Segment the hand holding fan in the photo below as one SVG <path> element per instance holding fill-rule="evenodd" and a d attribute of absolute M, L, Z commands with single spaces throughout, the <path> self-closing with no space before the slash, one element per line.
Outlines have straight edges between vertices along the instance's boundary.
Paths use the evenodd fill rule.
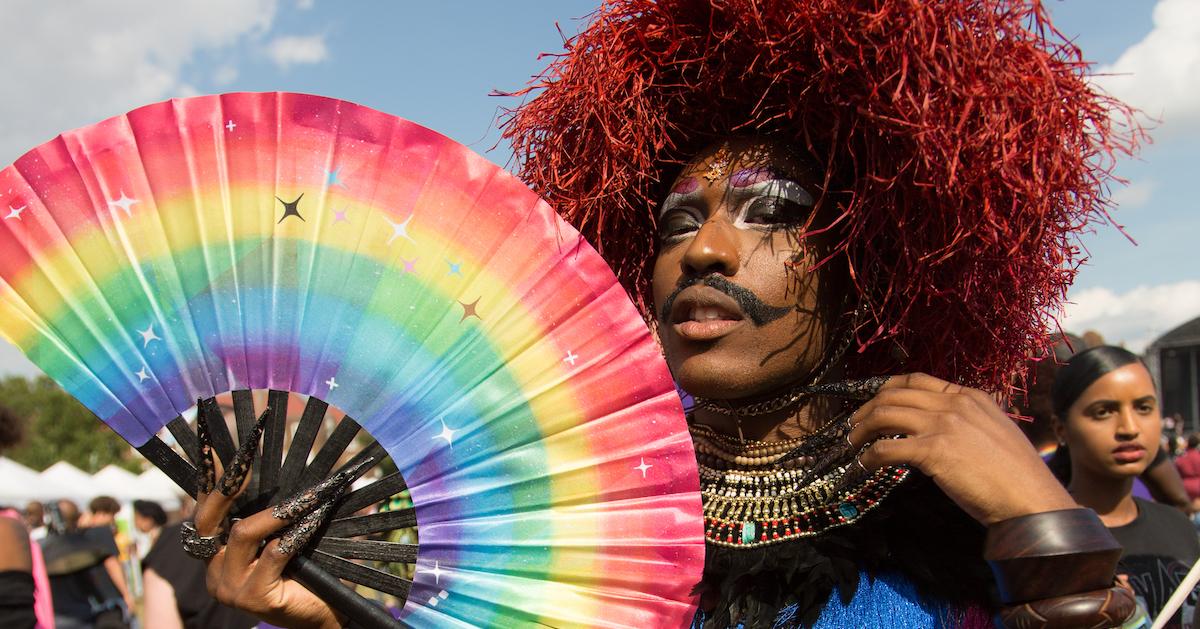
<path fill-rule="evenodd" d="M 375 440 L 345 466 L 390 455 L 399 473 L 345 497 L 322 535 L 346 540 L 341 546 L 314 540 L 303 553 L 310 578 L 338 576 L 407 594 L 401 620 L 415 626 L 611 625 L 662 626 L 687 623 L 703 554 L 698 482 L 691 445 L 669 374 L 640 316 L 595 251 L 520 182 L 458 144 L 413 123 L 342 101 L 304 95 L 267 93 L 199 97 L 159 103 L 61 136 L 27 153 L 0 175 L 0 334 L 192 493 L 195 469 L 155 436 L 166 425 L 195 463 L 195 434 L 180 416 L 202 398 L 200 414 L 212 419 L 214 447 L 227 464 L 235 444 L 210 399 L 233 390 L 239 437 L 246 440 L 255 421 L 250 389 L 272 389 L 262 449 L 243 511 L 257 510 L 306 483 L 329 475 L 360 428 Z M 420 536 L 413 582 L 369 574 L 351 560 L 365 555 L 359 535 L 395 526 L 400 516 L 363 523 L 353 512 L 407 486 Z M 307 459 L 327 403 L 350 415 L 313 459 Z M 285 434 L 283 402 L 287 391 L 311 397 L 294 436 Z"/>

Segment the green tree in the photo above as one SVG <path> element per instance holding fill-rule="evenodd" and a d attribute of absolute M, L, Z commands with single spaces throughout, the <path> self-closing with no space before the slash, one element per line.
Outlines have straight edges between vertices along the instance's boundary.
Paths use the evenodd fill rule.
<path fill-rule="evenodd" d="M 92 413 L 45 375 L 33 380 L 15 376 L 0 380 L 0 402 L 26 420 L 24 442 L 4 455 L 36 470 L 42 470 L 56 462 L 64 460 L 92 474 L 111 463 L 138 473 L 143 469 L 144 459 Z"/>

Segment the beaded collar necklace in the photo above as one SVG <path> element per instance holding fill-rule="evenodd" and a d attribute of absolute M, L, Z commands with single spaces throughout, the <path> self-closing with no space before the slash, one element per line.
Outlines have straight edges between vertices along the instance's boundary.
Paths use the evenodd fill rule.
<path fill-rule="evenodd" d="M 896 487 L 911 474 L 906 466 L 886 467 L 870 473 L 860 465 L 847 439 L 850 415 L 857 404 L 850 404 L 810 435 L 778 442 L 735 439 L 693 422 L 690 426 L 699 466 L 707 543 L 734 548 L 754 548 L 817 535 L 853 522 L 879 504 Z M 886 378 L 806 386 L 806 395 L 827 395 L 860 402 L 872 397 Z"/>

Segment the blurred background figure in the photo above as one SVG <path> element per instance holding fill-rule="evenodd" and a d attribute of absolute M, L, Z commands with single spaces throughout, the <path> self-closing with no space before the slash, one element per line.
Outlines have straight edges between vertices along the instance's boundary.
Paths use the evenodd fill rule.
<path fill-rule="evenodd" d="M 127 618 L 131 617 L 136 606 L 126 578 L 124 565 L 130 558 L 130 540 L 116 528 L 116 514 L 120 513 L 121 503 L 111 496 L 97 496 L 88 503 L 89 516 L 86 525 L 79 525 L 97 547 L 108 547 L 117 551 L 104 559 L 104 575 L 98 575 L 96 580 L 103 596 L 100 603 L 102 610 L 96 621 L 97 629 L 111 627 L 115 629 L 128 627 Z"/>
<path fill-rule="evenodd" d="M 22 514 L 14 509 L 0 506 L 0 627 L 18 629 L 51 629 L 55 627 L 49 585 L 40 548 L 32 539 Z M 6 408 L 0 406 L 0 454 L 22 441 L 23 425 L 19 417 Z"/>
<path fill-rule="evenodd" d="M 30 531 L 31 537 L 35 540 L 39 540 L 46 535 L 47 529 L 45 519 L 45 512 L 43 504 L 38 501 L 31 501 L 26 505 L 24 513 L 24 520 Z"/>
<path fill-rule="evenodd" d="M 74 501 L 62 500 L 46 506 L 50 523 L 47 536 L 40 542 L 43 551 L 52 594 L 55 622 L 58 629 L 77 629 L 93 627 L 101 595 L 94 579 L 95 570 L 103 570 L 102 565 L 104 558 L 114 553 L 116 549 L 97 548 L 91 540 L 81 532 L 78 525 L 82 515 Z"/>
<path fill-rule="evenodd" d="M 77 505 L 71 500 L 60 500 L 49 508 L 50 528 L 48 535 L 41 541 L 53 596 L 56 624 L 59 629 L 122 629 L 128 626 L 124 604 L 107 567 L 116 559 L 117 550 L 110 531 L 106 536 L 104 527 L 80 528 L 82 515 Z"/>
<path fill-rule="evenodd" d="M 1186 516 L 1174 508 L 1133 496 L 1134 479 L 1148 468 L 1159 452 L 1162 424 L 1156 389 L 1145 364 L 1133 353 L 1115 346 L 1099 346 L 1082 351 L 1071 358 L 1057 374 L 1052 390 L 1056 434 L 1069 448 L 1070 481 L 1067 489 L 1080 505 L 1094 509 L 1124 548 L 1117 574 L 1124 575 L 1151 617 L 1155 616 L 1200 555 L 1200 539 Z M 1182 617 L 1192 623 L 1196 602 L 1195 592 L 1168 626 L 1183 627 Z"/>
<path fill-rule="evenodd" d="M 89 502 L 89 516 L 85 524 L 81 524 L 84 533 L 96 547 L 115 550 L 103 560 L 103 574 L 96 574 L 96 580 L 102 596 L 100 603 L 101 611 L 97 618 L 96 625 L 98 629 L 111 627 L 115 629 L 128 627 L 128 620 L 135 609 L 135 602 L 128 584 L 123 565 L 129 558 L 129 539 L 119 532 L 116 525 L 116 517 L 121 509 L 120 502 L 109 496 L 98 496 Z"/>
<path fill-rule="evenodd" d="M 1057 335 L 1057 340 L 1050 355 L 1028 363 L 1029 374 L 1025 393 L 1015 395 L 1013 399 L 1014 410 L 1020 415 L 1029 419 L 1018 424 L 1058 479 L 1066 486 L 1071 483 L 1071 471 L 1069 453 L 1066 446 L 1056 434 L 1054 424 L 1054 403 L 1052 397 L 1052 389 L 1061 368 L 1075 353 L 1089 348 L 1086 339 L 1069 333 Z M 1194 510 L 1178 472 L 1171 462 L 1166 449 L 1159 448 L 1158 453 L 1139 478 L 1134 480 L 1133 495 L 1171 505 L 1191 515 Z"/>
<path fill-rule="evenodd" d="M 1016 393 L 1012 399 L 1017 413 L 1031 420 L 1019 422 L 1018 425 L 1043 458 L 1048 460 L 1059 446 L 1053 423 L 1053 405 L 1051 391 L 1056 375 L 1061 367 L 1075 352 L 1086 348 L 1083 339 L 1073 334 L 1055 335 L 1055 342 L 1051 354 L 1038 360 L 1032 360 L 1027 363 L 1028 376 L 1024 394 Z"/>
<path fill-rule="evenodd" d="M 164 509 L 157 502 L 142 500 L 135 500 L 132 504 L 134 526 L 141 535 L 138 539 L 137 554 L 140 560 L 144 558 L 159 536 L 163 527 L 167 521 L 167 515 Z"/>
<path fill-rule="evenodd" d="M 1185 452 L 1175 459 L 1175 466 L 1181 478 L 1192 505 L 1193 513 L 1200 511 L 1200 434 L 1193 433 L 1187 436 Z M 1193 521 L 1197 522 L 1197 517 L 1193 514 Z"/>
<path fill-rule="evenodd" d="M 205 564 L 189 556 L 183 551 L 179 523 L 165 526 L 143 561 L 143 625 L 153 629 L 247 629 L 256 625 L 257 619 L 221 604 L 211 597 L 206 586 Z"/>

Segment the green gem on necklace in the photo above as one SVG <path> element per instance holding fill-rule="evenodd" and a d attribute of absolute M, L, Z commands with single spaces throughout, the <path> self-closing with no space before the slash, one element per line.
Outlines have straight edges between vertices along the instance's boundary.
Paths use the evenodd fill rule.
<path fill-rule="evenodd" d="M 841 515 L 848 520 L 855 518 L 859 513 L 858 508 L 853 504 L 849 502 L 843 502 L 839 505 L 838 509 Z"/>
<path fill-rule="evenodd" d="M 756 523 L 752 521 L 746 521 L 742 523 L 741 538 L 742 543 L 750 543 L 757 540 Z"/>

